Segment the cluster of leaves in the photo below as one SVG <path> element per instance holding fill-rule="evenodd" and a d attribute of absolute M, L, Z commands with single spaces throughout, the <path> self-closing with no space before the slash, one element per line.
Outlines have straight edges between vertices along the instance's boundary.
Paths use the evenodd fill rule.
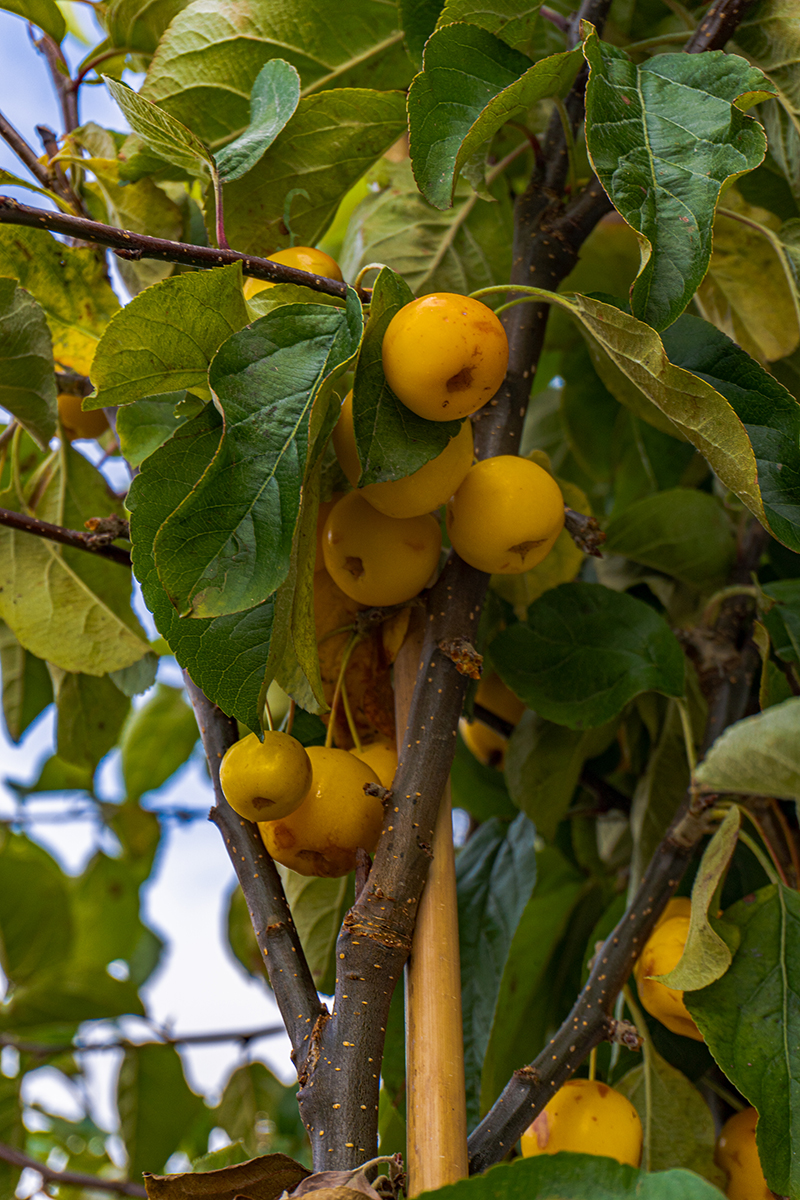
<path fill-rule="evenodd" d="M 347 280 L 379 261 L 368 313 L 352 288 L 341 301 L 282 284 L 245 303 L 239 265 L 198 273 L 143 259 L 122 263 L 131 302 L 120 309 L 98 255 L 32 230 L 0 226 L 0 400 L 20 426 L 3 448 L 0 504 L 78 530 L 89 516 L 130 512 L 134 571 L 166 645 L 211 700 L 256 731 L 267 686 L 276 678 L 298 702 L 310 741 L 325 700 L 314 631 L 312 582 L 317 506 L 334 478 L 326 448 L 341 394 L 352 381 L 362 484 L 407 475 L 434 456 L 455 429 L 410 417 L 384 382 L 379 344 L 391 316 L 415 294 L 499 287 L 510 277 L 514 200 L 531 173 L 534 145 L 583 64 L 590 64 L 585 139 L 570 147 L 572 191 L 595 170 L 617 211 L 593 232 L 553 304 L 522 446 L 557 476 L 569 506 L 604 523 L 605 557 L 588 563 L 565 532 L 546 562 L 524 576 L 493 579 L 479 649 L 528 709 L 510 739 L 504 773 L 479 765 L 460 743 L 453 772 L 453 799 L 479 826 L 457 859 L 469 1122 L 490 1107 L 513 1070 L 533 1058 L 570 1009 L 596 942 L 614 926 L 684 795 L 705 724 L 706 637 L 751 512 L 772 535 L 751 592 L 762 664 L 759 709 L 719 741 L 694 778 L 709 791 L 773 799 L 753 850 L 729 833 L 710 889 L 698 890 L 684 989 L 707 1046 L 687 1042 L 649 1020 L 645 1059 L 604 1048 L 598 1069 L 649 1116 L 648 1174 L 597 1162 L 513 1164 L 465 1187 L 524 1194 L 690 1196 L 715 1195 L 714 1124 L 704 1093 L 726 1078 L 761 1112 L 761 1158 L 772 1188 L 800 1197 L 791 1151 L 800 1135 L 789 1091 L 796 1071 L 797 899 L 787 801 L 800 799 L 797 747 L 800 646 L 800 313 L 795 276 L 800 195 L 800 75 L 797 40 L 782 0 L 760 0 L 726 54 L 649 53 L 644 37 L 679 43 L 695 16 L 644 3 L 611 6 L 612 46 L 585 25 L 575 48 L 536 5 L 343 1 L 337 5 L 239 3 L 234 21 L 225 3 L 111 1 L 102 12 L 107 34 L 83 65 L 102 65 L 134 132 L 127 136 L 89 124 L 69 132 L 60 160 L 82 166 L 81 200 L 93 218 L 152 235 L 204 244 L 224 235 L 235 249 L 262 256 L 300 240 L 338 254 Z M 131 716 L 129 698 L 152 685 L 157 660 L 130 607 L 129 577 L 117 564 L 0 528 L 3 712 L 16 740 L 51 701 L 58 709 L 58 745 L 31 791 L 92 791 L 98 761 L 119 744 L 128 799 L 98 809 L 119 840 L 119 856 L 97 855 L 76 881 L 22 834 L 4 834 L 0 937 L 10 987 L 1 1028 L 62 1047 L 85 1021 L 143 1012 L 136 990 L 158 964 L 159 944 L 139 918 L 138 891 L 153 866 L 158 824 L 139 802 L 187 760 L 197 733 L 181 695 L 163 687 Z M 188 1090 L 173 1047 L 128 1049 L 117 1097 L 131 1175 L 161 1168 L 175 1149 L 200 1156 L 215 1124 L 243 1143 L 225 1162 L 271 1147 L 301 1153 L 291 1094 L 258 1065 L 238 1070 L 213 1112 Z M 49 448 L 56 426 L 56 366 L 92 376 L 90 407 L 116 408 L 121 454 L 139 473 L 125 498 L 110 495 L 100 472 L 66 442 Z M 62 1048 L 48 1057 L 21 1055 L 21 1074 L 6 1080 L 0 1140 L 96 1173 L 114 1171 L 97 1132 L 49 1120 L 49 1132 L 28 1135 L 20 1122 L 19 1079 L 45 1060 L 71 1076 L 81 1061 Z M 287 892 L 319 987 L 332 986 L 335 936 L 351 891 L 349 881 L 287 879 Z M 382 1150 L 403 1147 L 402 1001 L 393 1003 L 381 1093 Z M 230 942 L 247 970 L 264 977 L 243 902 L 231 903 Z M 5 3 L 60 40 L 64 21 L 52 0 Z M 147 71 L 138 95 L 116 82 L 126 65 Z M 707 918 L 724 908 L 721 952 Z M 407 130 L 410 155 L 382 156 Z M 283 1140 L 257 1138 L 267 1119 Z"/>

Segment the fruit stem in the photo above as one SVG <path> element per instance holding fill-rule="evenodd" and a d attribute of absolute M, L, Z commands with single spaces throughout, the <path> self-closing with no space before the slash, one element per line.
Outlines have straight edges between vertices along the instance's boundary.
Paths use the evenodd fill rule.
<path fill-rule="evenodd" d="M 754 813 L 744 805 L 739 804 L 740 812 L 748 818 L 755 829 L 768 852 L 782 883 L 786 886 L 791 886 L 782 865 L 768 835 L 762 824 Z"/>
<path fill-rule="evenodd" d="M 568 186 L 570 195 L 574 197 L 577 193 L 577 181 L 574 139 L 570 119 L 563 101 L 557 95 L 553 99 L 562 125 L 565 146 L 568 158 Z"/>
<path fill-rule="evenodd" d="M 591 1049 L 589 1060 L 589 1081 L 594 1082 L 596 1078 L 597 1048 L 596 1046 Z"/>
<path fill-rule="evenodd" d="M 630 986 L 626 984 L 623 988 L 623 994 L 625 1002 L 630 1010 L 633 1021 L 642 1039 L 643 1069 L 645 1100 L 645 1117 L 643 1135 L 643 1150 L 641 1167 L 650 1172 L 651 1152 L 652 1095 L 652 1047 L 646 1022 L 641 1010 L 633 998 Z"/>
<path fill-rule="evenodd" d="M 336 711 L 344 680 L 344 676 L 350 656 L 357 643 L 361 640 L 358 634 L 354 632 L 346 646 L 343 655 L 331 705 L 331 709 L 324 747 L 330 749 L 332 745 L 336 715 Z"/>
<path fill-rule="evenodd" d="M 266 717 L 268 731 L 273 732 L 275 728 L 271 711 L 268 701 L 265 696 L 264 703 L 264 714 Z M 263 728 L 263 721 L 262 723 L 262 730 Z"/>
<path fill-rule="evenodd" d="M 753 838 L 740 829 L 738 836 L 740 841 L 751 851 L 758 861 L 770 881 L 770 883 L 777 886 L 780 882 L 786 883 L 786 881 L 781 879 L 773 866 L 773 860 L 763 853 Z"/>
<path fill-rule="evenodd" d="M 285 726 L 285 732 L 291 736 L 296 710 L 296 703 L 294 699 L 291 699 Z"/>
<path fill-rule="evenodd" d="M 345 714 L 356 752 L 360 752 L 362 748 L 356 725 L 352 713 L 346 683 L 343 679 L 341 689 L 341 696 Z"/>
<path fill-rule="evenodd" d="M 680 716 L 685 746 L 685 750 L 688 764 L 690 769 L 690 775 L 693 777 L 696 766 L 696 757 L 694 739 L 689 710 L 687 702 L 684 698 L 676 698 L 676 703 Z"/>

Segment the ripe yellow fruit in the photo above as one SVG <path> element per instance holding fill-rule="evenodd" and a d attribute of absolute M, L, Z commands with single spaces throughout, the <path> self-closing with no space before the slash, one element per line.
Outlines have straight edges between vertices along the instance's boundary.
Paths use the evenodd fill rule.
<path fill-rule="evenodd" d="M 370 484 L 359 490 L 362 496 L 375 508 L 386 515 L 397 518 L 414 517 L 435 511 L 450 498 L 462 482 L 473 461 L 473 434 L 471 422 L 465 421 L 458 433 L 438 456 L 425 464 L 411 475 L 395 480 Z M 338 460 L 350 483 L 356 488 L 361 471 L 355 440 L 351 390 L 344 399 L 339 420 L 333 431 L 333 442 Z"/>
<path fill-rule="evenodd" d="M 700 1041 L 704 1040 L 683 1001 L 683 992 L 668 986 L 649 976 L 666 974 L 676 966 L 682 955 L 689 929 L 689 916 L 675 915 L 660 922 L 653 931 L 634 967 L 634 974 L 641 1003 L 647 1011 L 673 1032 Z"/>
<path fill-rule="evenodd" d="M 284 819 L 258 824 L 267 851 L 279 863 L 307 876 L 340 877 L 355 868 L 357 850 L 360 846 L 372 854 L 376 848 L 383 821 L 383 807 L 380 800 L 363 792 L 364 783 L 379 783 L 377 773 L 347 750 L 311 746 L 308 750 L 312 771 L 311 784 L 301 805 Z"/>
<path fill-rule="evenodd" d="M 462 737 L 469 750 L 483 764 L 503 768 L 508 738 L 476 717 L 472 722 L 462 718 L 459 725 Z M 487 709 L 512 725 L 516 725 L 525 709 L 524 705 L 494 671 L 490 671 L 480 680 L 475 697 L 475 703 Z"/>
<path fill-rule="evenodd" d="M 430 578 L 438 563 L 441 546 L 441 531 L 438 523 L 430 514 L 401 520 L 389 517 L 373 508 L 358 491 L 348 493 L 335 505 L 327 519 L 323 535 L 323 553 L 327 570 L 341 590 L 351 598 L 368 606 L 389 606 L 405 602 L 418 594 Z"/>
<path fill-rule="evenodd" d="M 344 493 L 340 492 L 333 492 L 329 501 L 320 501 L 317 520 L 316 541 L 315 574 L 325 569 L 325 565 L 323 549 L 323 536 L 325 524 L 330 513 L 335 505 L 342 497 Z"/>
<path fill-rule="evenodd" d="M 311 247 L 297 246 L 278 251 L 268 256 L 268 260 L 324 277 L 342 281 L 342 274 L 336 261 L 324 252 Z M 244 296 L 247 301 L 260 291 L 277 285 L 268 282 L 247 277 L 244 284 Z"/>
<path fill-rule="evenodd" d="M 77 439 L 93 439 L 102 435 L 110 427 L 103 409 L 98 409 L 86 411 L 82 411 L 82 397 L 72 393 L 60 393 L 57 398 L 59 419 L 66 435 L 70 441 Z"/>
<path fill-rule="evenodd" d="M 622 1163 L 637 1167 L 640 1161 L 643 1137 L 642 1125 L 636 1110 L 627 1098 L 603 1083 L 581 1079 L 573 1079 L 566 1082 L 521 1137 L 522 1155 L 526 1157 L 569 1151 L 611 1157 Z"/>
<path fill-rule="evenodd" d="M 403 307 L 390 322 L 383 340 L 382 351 L 383 369 L 390 387 L 401 402 L 420 416 L 432 420 L 453 420 L 468 416 L 492 398 L 502 383 L 508 365 L 508 341 L 501 322 L 487 306 L 478 301 L 454 293 L 433 293 L 413 301 Z"/>
<path fill-rule="evenodd" d="M 302 803 L 311 784 L 312 765 L 305 749 L 295 738 L 283 732 L 267 732 L 262 743 L 255 733 L 251 733 L 233 745 L 226 753 L 220 766 L 220 783 L 228 803 L 241 817 L 255 822 L 286 817 Z"/>
<path fill-rule="evenodd" d="M 733 1115 L 724 1125 L 718 1139 L 715 1154 L 715 1162 L 728 1174 L 728 1182 L 725 1194 L 729 1200 L 772 1200 L 773 1194 L 764 1178 L 756 1143 L 756 1127 L 759 1113 L 753 1108 L 749 1108 Z"/>
<path fill-rule="evenodd" d="M 372 768 L 384 788 L 391 788 L 398 763 L 398 755 L 395 743 L 386 738 L 381 738 L 367 745 L 363 745 L 360 750 L 353 749 L 351 753 Z"/>
<path fill-rule="evenodd" d="M 481 461 L 472 466 L 447 507 L 447 526 L 452 545 L 461 558 L 474 567 L 491 574 L 520 574 L 539 564 L 551 550 L 564 524 L 564 501 L 557 483 L 543 468 L 530 460 L 513 456 L 499 456 Z"/>

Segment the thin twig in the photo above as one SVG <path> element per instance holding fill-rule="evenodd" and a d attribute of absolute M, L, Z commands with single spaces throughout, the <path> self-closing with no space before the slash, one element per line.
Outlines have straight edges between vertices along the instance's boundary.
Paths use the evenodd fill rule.
<path fill-rule="evenodd" d="M 715 0 L 702 20 L 684 49 L 688 53 L 697 53 L 705 51 L 722 49 L 735 32 L 736 29 L 757 0 Z"/>
<path fill-rule="evenodd" d="M 24 205 L 7 196 L 0 195 L 0 223 L 45 229 L 80 240 L 110 247 L 122 257 L 147 258 L 205 268 L 229 265 L 240 261 L 244 275 L 274 283 L 288 283 L 305 286 L 321 293 L 344 299 L 348 290 L 345 283 L 306 272 L 256 256 L 242 254 L 236 251 L 192 245 L 130 232 L 86 218 L 57 213 Z M 361 298 L 367 302 L 371 295 L 370 289 L 357 289 Z"/>
<path fill-rule="evenodd" d="M 84 532 L 72 530 L 40 520 L 26 514 L 0 508 L 0 525 L 12 528 L 74 548 L 83 550 L 108 559 L 123 566 L 131 567 L 130 553 L 124 548 L 108 544 L 91 532 Z"/>
<path fill-rule="evenodd" d="M 88 1043 L 77 1040 L 71 1043 L 53 1044 L 23 1040 L 9 1034 L 0 1033 L 0 1046 L 13 1048 L 22 1053 L 44 1058 L 65 1054 L 101 1053 L 118 1050 L 137 1049 L 148 1046 L 163 1045 L 169 1046 L 217 1044 L 223 1042 L 235 1042 L 246 1045 L 253 1041 L 286 1033 L 283 1024 L 241 1031 L 225 1031 L 169 1036 L 165 1034 L 153 1040 L 138 1042 L 123 1038 L 100 1043 Z"/>
<path fill-rule="evenodd" d="M 127 1181 L 105 1179 L 99 1176 L 68 1171 L 58 1171 L 10 1146 L 0 1143 L 0 1158 L 14 1166 L 32 1169 L 38 1173 L 44 1181 L 54 1183 L 59 1185 L 106 1191 L 127 1196 L 144 1198 L 148 1195 L 142 1185 Z"/>

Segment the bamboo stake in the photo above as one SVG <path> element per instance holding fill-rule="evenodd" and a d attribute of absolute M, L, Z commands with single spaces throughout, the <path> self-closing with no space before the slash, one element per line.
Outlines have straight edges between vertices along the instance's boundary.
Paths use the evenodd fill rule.
<path fill-rule="evenodd" d="M 433 859 L 421 901 L 405 978 L 406 1014 L 406 1068 L 408 1196 L 412 1196 L 452 1183 L 468 1174 L 460 967 L 450 791 L 448 784 L 442 799 L 433 840 Z M 407 639 L 397 659 L 394 674 L 398 739 L 402 739 L 418 667 L 424 618 L 413 622 Z"/>

